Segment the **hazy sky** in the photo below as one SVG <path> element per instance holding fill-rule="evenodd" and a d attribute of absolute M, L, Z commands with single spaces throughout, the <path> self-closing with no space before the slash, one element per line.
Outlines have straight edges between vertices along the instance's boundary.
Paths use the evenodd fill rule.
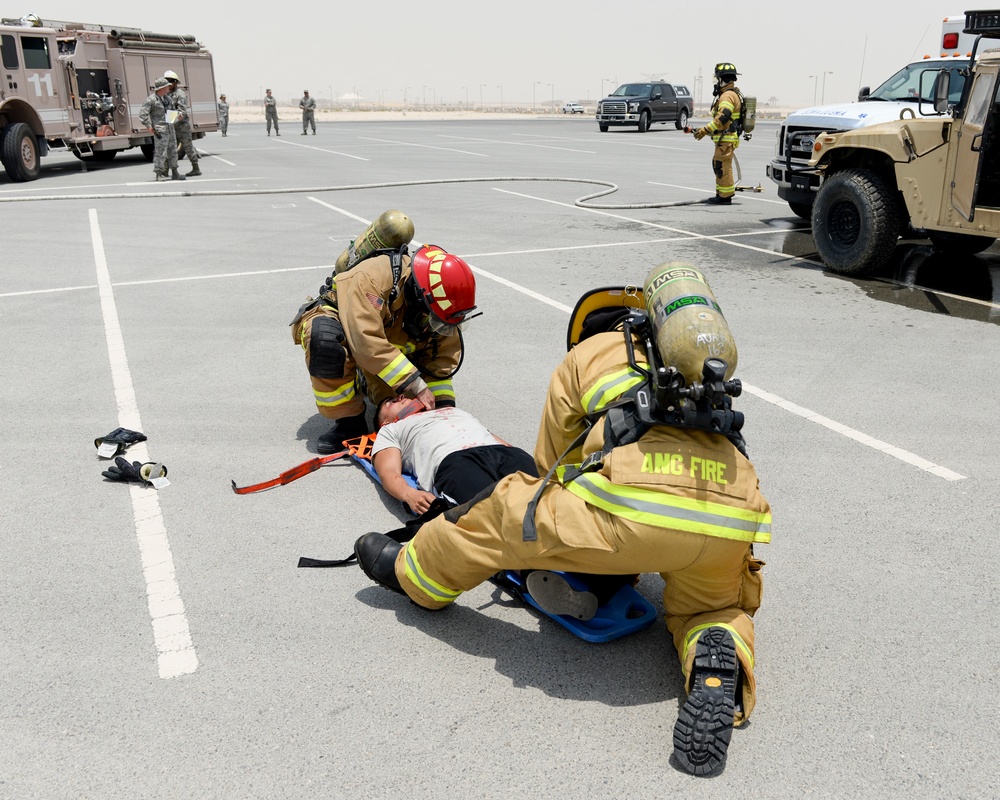
<path fill-rule="evenodd" d="M 353 93 L 388 104 L 434 102 L 498 105 L 502 93 L 504 105 L 595 100 L 619 83 L 657 76 L 695 87 L 696 75 L 703 75 L 703 101 L 711 98 L 712 69 L 717 61 L 733 61 L 741 72 L 740 87 L 764 104 L 773 96 L 781 106 L 805 106 L 824 98 L 828 102 L 853 100 L 861 83 L 875 85 L 912 59 L 938 52 L 942 18 L 965 13 L 966 6 L 914 0 L 904 4 L 845 0 L 832 4 L 670 2 L 641 0 L 552 2 L 517 0 L 495 3 L 443 0 L 379 0 L 355 3 L 286 1 L 272 4 L 135 3 L 112 0 L 89 4 L 52 0 L 43 6 L 5 9 L 8 16 L 34 12 L 43 18 L 119 25 L 166 33 L 192 34 L 213 52 L 217 85 L 233 102 L 255 98 L 268 86 L 281 101 L 299 97 L 304 88 L 320 101 Z"/>

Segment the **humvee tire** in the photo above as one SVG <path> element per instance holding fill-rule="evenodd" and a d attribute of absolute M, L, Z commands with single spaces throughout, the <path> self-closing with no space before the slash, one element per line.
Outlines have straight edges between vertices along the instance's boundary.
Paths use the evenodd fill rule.
<path fill-rule="evenodd" d="M 648 131 L 650 126 L 650 113 L 647 111 L 643 111 L 640 115 L 638 126 L 638 133 L 644 133 Z"/>
<path fill-rule="evenodd" d="M 892 255 L 898 238 L 901 217 L 897 190 L 876 174 L 866 169 L 851 168 L 835 173 L 824 181 L 817 194 L 811 213 L 812 230 L 818 253 L 824 263 L 831 271 L 847 275 L 869 274 L 885 263 Z"/>
<path fill-rule="evenodd" d="M 927 235 L 934 247 L 941 251 L 964 255 L 974 255 L 982 252 L 989 248 L 996 240 L 992 238 L 947 231 L 928 231 Z"/>
<path fill-rule="evenodd" d="M 599 128 L 600 132 L 608 132 L 609 128 L 609 124 L 599 123 Z"/>
<path fill-rule="evenodd" d="M 14 123 L 4 129 L 2 142 L 0 142 L 0 158 L 10 179 L 15 182 L 24 182 L 37 179 L 40 171 L 38 145 L 33 132 L 29 126 L 24 123 Z"/>

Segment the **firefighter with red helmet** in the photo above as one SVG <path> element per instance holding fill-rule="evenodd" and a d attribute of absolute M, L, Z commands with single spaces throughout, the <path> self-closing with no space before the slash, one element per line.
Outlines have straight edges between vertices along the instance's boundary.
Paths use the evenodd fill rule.
<path fill-rule="evenodd" d="M 336 421 L 332 430 L 319 437 L 317 448 L 320 453 L 337 452 L 343 441 L 369 433 L 364 402 L 365 393 L 376 407 L 387 398 L 397 395 L 418 399 L 428 408 L 456 404 L 452 378 L 463 361 L 462 323 L 475 316 L 475 278 L 466 261 L 436 245 L 423 245 L 410 256 L 406 244 L 396 249 L 377 249 L 344 271 L 334 273 L 322 288 L 318 298 L 303 305 L 292 324 L 293 340 L 303 348 L 319 414 Z"/>
<path fill-rule="evenodd" d="M 712 164 L 716 179 L 716 195 L 706 201 L 711 204 L 730 205 L 736 190 L 732 167 L 735 151 L 739 144 L 741 120 L 744 109 L 742 98 L 735 84 L 739 74 L 734 64 L 723 62 L 715 66 L 715 84 L 713 91 L 715 99 L 710 111 L 712 118 L 708 125 L 693 131 L 696 141 L 709 135 L 715 145 Z"/>

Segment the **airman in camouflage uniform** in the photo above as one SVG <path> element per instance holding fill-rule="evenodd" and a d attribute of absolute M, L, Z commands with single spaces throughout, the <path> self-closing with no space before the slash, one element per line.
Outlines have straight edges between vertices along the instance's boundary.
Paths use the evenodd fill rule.
<path fill-rule="evenodd" d="M 217 105 L 220 124 L 221 134 L 225 138 L 227 135 L 228 124 L 229 118 L 229 105 L 226 99 L 226 95 L 222 94 Z"/>
<path fill-rule="evenodd" d="M 167 177 L 167 168 L 171 170 L 171 180 L 182 180 L 186 179 L 178 171 L 176 140 L 174 129 L 166 120 L 167 110 L 172 110 L 167 95 L 171 84 L 164 78 L 157 78 L 153 86 L 153 93 L 148 96 L 139 113 L 139 120 L 154 134 L 154 174 L 157 181 Z"/>
<path fill-rule="evenodd" d="M 272 95 L 270 89 L 267 89 L 264 101 L 265 113 L 267 129 L 267 135 L 270 136 L 272 122 L 274 126 L 276 136 L 280 136 L 278 125 L 278 118 L 276 104 L 276 100 Z"/>
<path fill-rule="evenodd" d="M 314 98 L 310 97 L 308 90 L 304 90 L 304 96 L 300 101 L 299 106 L 302 111 L 302 118 L 303 130 L 302 135 L 307 135 L 307 129 L 310 124 L 314 136 L 316 133 L 315 112 L 316 106 L 316 102 Z"/>
<path fill-rule="evenodd" d="M 198 176 L 202 174 L 198 164 L 199 156 L 194 146 L 191 131 L 191 117 L 190 104 L 187 94 L 179 85 L 179 77 L 172 71 L 168 70 L 163 76 L 171 85 L 170 97 L 173 107 L 178 113 L 177 119 L 174 124 L 176 138 L 180 148 L 187 157 L 192 167 L 191 171 L 186 174 L 189 176 Z"/>

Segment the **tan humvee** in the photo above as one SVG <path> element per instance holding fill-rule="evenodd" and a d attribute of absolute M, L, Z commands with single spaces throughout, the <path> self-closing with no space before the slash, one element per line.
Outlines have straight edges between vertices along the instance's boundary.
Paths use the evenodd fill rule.
<path fill-rule="evenodd" d="M 921 84 L 918 112 L 909 111 L 899 120 L 835 134 L 817 135 L 810 167 L 820 171 L 824 179 L 813 204 L 811 220 L 818 253 L 829 269 L 844 274 L 865 274 L 874 271 L 891 257 L 898 237 L 910 227 L 927 236 L 938 249 L 969 254 L 985 251 L 1000 234 L 1000 100 L 997 96 L 1000 50 L 987 51 L 977 57 L 975 47 L 969 62 L 970 74 L 959 102 L 948 112 L 949 71 L 929 70 Z M 966 14 L 966 32 L 985 37 L 1000 35 L 1000 11 L 973 11 Z"/>
<path fill-rule="evenodd" d="M 139 146 L 148 159 L 153 159 L 153 138 L 139 120 L 139 112 L 155 80 L 170 69 L 178 75 L 190 98 L 194 139 L 219 129 L 212 55 L 191 36 L 154 33 L 132 28 L 42 20 L 32 15 L 18 20 L 0 19 L 0 64 L 3 68 L 0 90 L 0 159 L 11 181 L 29 181 L 39 177 L 39 158 L 53 148 L 66 148 L 82 159 L 110 161 L 118 151 Z"/>

